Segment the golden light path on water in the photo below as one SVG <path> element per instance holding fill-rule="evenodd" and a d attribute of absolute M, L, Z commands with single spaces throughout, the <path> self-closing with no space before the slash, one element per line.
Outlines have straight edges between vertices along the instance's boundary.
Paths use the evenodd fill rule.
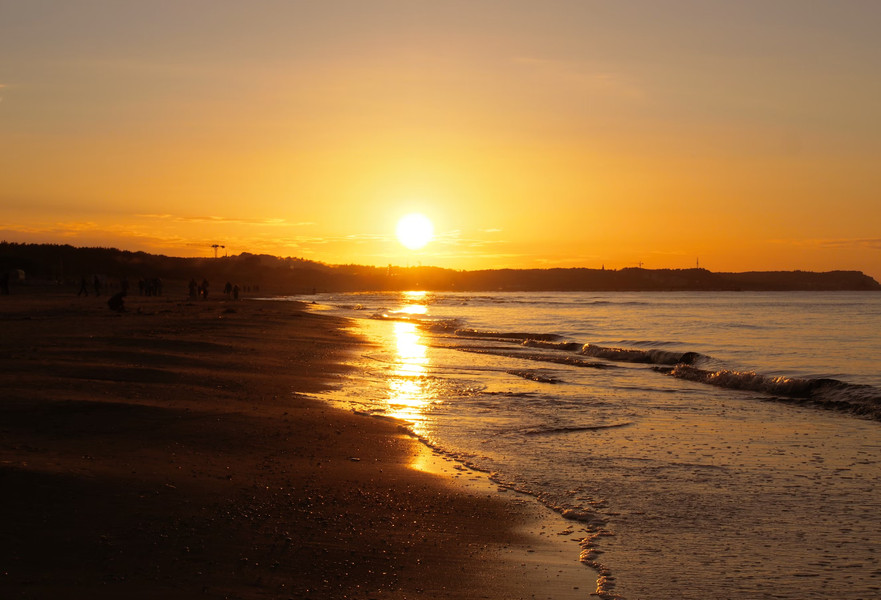
<path fill-rule="evenodd" d="M 395 352 L 393 369 L 388 381 L 389 389 L 388 412 L 390 416 L 411 422 L 418 429 L 435 396 L 429 373 L 430 360 L 428 356 L 428 348 L 418 327 L 415 323 L 403 321 L 393 323 L 394 345 Z M 403 295 L 409 303 L 394 312 L 395 314 L 408 315 L 427 314 L 427 306 L 418 303 L 419 299 L 425 296 L 425 292 L 408 292 Z"/>
<path fill-rule="evenodd" d="M 408 422 L 411 430 L 424 439 L 431 439 L 427 424 L 428 414 L 432 407 L 443 400 L 442 386 L 431 372 L 433 366 L 427 341 L 417 323 L 401 320 L 392 322 L 391 337 L 386 345 L 390 352 L 392 364 L 387 380 L 388 392 L 384 414 Z M 459 477 L 464 470 L 461 466 L 441 458 L 426 446 L 420 445 L 420 451 L 413 455 L 410 466 L 417 470 L 447 476 Z M 401 294 L 402 305 L 386 315 L 405 319 L 409 316 L 428 314 L 428 307 L 424 302 L 427 292 L 409 291 Z M 485 477 L 473 476 L 459 482 L 472 490 L 487 493 L 496 493 L 496 486 Z"/>

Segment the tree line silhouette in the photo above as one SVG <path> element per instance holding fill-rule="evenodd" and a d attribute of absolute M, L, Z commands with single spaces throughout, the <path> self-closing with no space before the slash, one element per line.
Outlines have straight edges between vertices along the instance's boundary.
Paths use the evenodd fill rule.
<path fill-rule="evenodd" d="M 166 284 L 183 286 L 194 277 L 220 282 L 234 281 L 254 287 L 267 295 L 308 293 L 314 291 L 387 291 L 414 289 L 457 291 L 707 291 L 881 290 L 881 284 L 859 271 L 833 271 L 829 272 L 785 271 L 718 273 L 701 268 L 681 269 L 647 269 L 643 268 L 599 269 L 578 268 L 458 270 L 427 266 L 407 267 L 389 266 L 333 265 L 297 258 L 246 253 L 215 258 L 185 258 L 97 247 L 80 248 L 67 245 L 0 242 L 0 271 L 15 285 L 38 287 L 77 286 L 83 277 L 101 276 L 110 280 L 136 280 L 148 277 L 161 278 Z"/>

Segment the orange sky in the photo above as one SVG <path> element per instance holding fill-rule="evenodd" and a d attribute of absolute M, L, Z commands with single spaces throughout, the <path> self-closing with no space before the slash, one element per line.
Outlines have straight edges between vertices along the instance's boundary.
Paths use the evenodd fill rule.
<path fill-rule="evenodd" d="M 877 39 L 881 2 L 865 1 L 544 1 L 250 1 L 0 0 L 0 239 L 107 246 L 184 256 L 210 256 L 215 242 L 231 253 L 268 253 L 336 263 L 433 265 L 465 269 L 552 266 L 686 268 L 699 264 L 712 270 L 858 269 L 881 280 L 881 44 Z M 437 239 L 419 252 L 406 250 L 393 237 L 398 216 L 419 210 L 433 219 Z"/>

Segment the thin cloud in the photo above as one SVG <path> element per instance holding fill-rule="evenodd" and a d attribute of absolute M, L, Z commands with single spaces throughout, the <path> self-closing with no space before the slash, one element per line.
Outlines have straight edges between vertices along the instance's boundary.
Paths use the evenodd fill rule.
<path fill-rule="evenodd" d="M 122 226 L 107 226 L 88 221 L 68 221 L 41 226 L 22 226 L 3 229 L 0 233 L 14 237 L 33 238 L 36 243 L 78 243 L 89 246 L 114 246 L 123 249 L 130 249 L 134 247 L 147 247 L 160 252 L 164 248 L 188 246 L 191 240 L 178 236 L 160 236 L 144 233 Z"/>
<path fill-rule="evenodd" d="M 843 239 L 821 240 L 820 245 L 827 248 L 852 248 L 876 250 L 881 250 L 881 238 L 858 238 L 856 239 Z"/>
<path fill-rule="evenodd" d="M 535 258 L 534 261 L 539 264 L 555 266 L 568 265 L 574 265 L 579 266 L 592 265 L 601 259 L 597 256 L 568 256 L 570 257 L 550 258 Z"/>
<path fill-rule="evenodd" d="M 461 230 L 453 230 L 435 235 L 435 240 L 431 243 L 442 246 L 451 246 L 473 248 L 481 248 L 487 246 L 507 243 L 507 240 L 490 240 L 482 238 L 473 238 L 463 236 Z M 486 233 L 486 230 L 481 230 L 481 233 Z M 502 230 L 494 230 L 499 232 Z"/>
<path fill-rule="evenodd" d="M 99 231 L 105 229 L 101 227 L 96 223 L 91 221 L 70 221 L 57 223 L 41 229 L 42 231 L 53 234 L 72 237 L 84 232 L 90 232 Z M 41 228 L 32 228 L 30 232 L 34 232 Z"/>
<path fill-rule="evenodd" d="M 496 246 L 509 243 L 509 240 L 490 240 L 474 238 L 460 238 L 450 242 L 453 245 L 462 246 L 470 248 L 482 248 L 490 246 Z"/>
<path fill-rule="evenodd" d="M 881 250 L 881 238 L 817 238 L 815 239 L 789 240 L 782 239 L 770 240 L 774 243 L 782 245 L 788 245 L 804 247 L 811 247 L 829 249 L 854 249 Z"/>
<path fill-rule="evenodd" d="M 467 259 L 496 260 L 507 260 L 516 259 L 519 261 L 529 256 L 521 253 L 477 253 L 473 254 L 460 254 L 458 255 L 452 254 L 451 257 Z"/>
<path fill-rule="evenodd" d="M 342 240 L 363 242 L 364 241 L 388 241 L 393 239 L 391 235 L 381 234 L 361 233 L 363 234 L 352 234 L 336 238 Z"/>
<path fill-rule="evenodd" d="M 135 216 L 139 218 L 162 219 L 174 219 L 175 217 L 170 214 L 136 214 Z"/>
<path fill-rule="evenodd" d="M 235 217 L 225 217 L 212 215 L 208 216 L 191 216 L 175 215 L 164 213 L 144 213 L 135 215 L 136 217 L 141 218 L 172 221 L 178 223 L 200 223 L 257 226 L 304 226 L 315 225 L 311 222 L 290 222 L 281 218 L 250 219 Z"/>

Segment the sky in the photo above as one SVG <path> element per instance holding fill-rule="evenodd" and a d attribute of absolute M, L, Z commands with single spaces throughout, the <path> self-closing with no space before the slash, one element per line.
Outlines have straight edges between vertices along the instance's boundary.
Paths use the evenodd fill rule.
<path fill-rule="evenodd" d="M 714 271 L 859 269 L 881 280 L 881 3 L 876 0 L 541 0 L 321 0 L 150 0 L 0 0 L 0 240 L 112 247 L 178 256 L 213 256 L 216 243 L 225 254 L 264 253 L 339 264 L 430 265 L 459 269 L 571 267 L 707 268 Z M 436 239 L 420 250 L 406 249 L 394 237 L 397 220 L 415 211 L 431 218 Z"/>

